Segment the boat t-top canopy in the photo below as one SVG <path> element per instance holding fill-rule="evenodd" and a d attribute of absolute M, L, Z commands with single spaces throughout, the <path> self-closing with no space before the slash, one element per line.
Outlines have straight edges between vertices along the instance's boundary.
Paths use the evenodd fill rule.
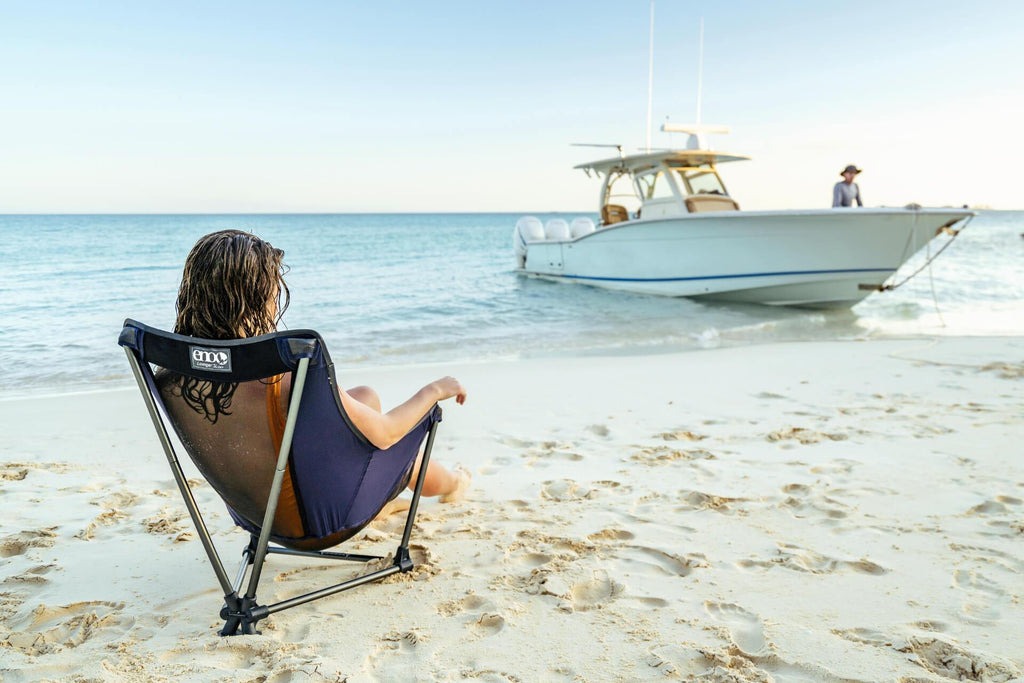
<path fill-rule="evenodd" d="M 620 172 L 634 174 L 658 167 L 664 164 L 672 168 L 710 166 L 725 162 L 749 160 L 747 156 L 727 154 L 711 150 L 701 149 L 667 149 L 651 151 L 622 157 L 610 158 L 578 165 L 573 168 L 604 174 L 611 172 Z"/>

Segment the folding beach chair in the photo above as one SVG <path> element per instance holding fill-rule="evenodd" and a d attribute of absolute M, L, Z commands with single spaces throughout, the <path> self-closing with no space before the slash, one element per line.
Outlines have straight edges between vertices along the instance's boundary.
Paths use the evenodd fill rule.
<path fill-rule="evenodd" d="M 333 366 L 322 338 L 309 330 L 277 332 L 253 338 L 227 341 L 194 338 L 158 330 L 129 319 L 125 321 L 117 343 L 124 347 L 180 492 L 225 596 L 220 615 L 225 621 L 220 635 L 256 633 L 255 623 L 274 613 L 412 569 L 409 540 L 441 410 L 438 405 L 398 443 L 386 450 L 376 449 L 352 424 L 341 405 Z M 358 533 L 386 504 L 406 487 L 423 439 L 427 441 L 402 536 L 392 564 L 332 586 L 265 606 L 257 603 L 257 586 L 268 553 L 360 562 L 384 559 L 379 556 L 324 551 Z M 202 475 L 222 498 L 235 522 L 251 534 L 233 584 L 227 575 L 169 437 L 169 424 Z M 237 384 L 228 409 L 212 422 L 183 401 L 175 376 L 197 379 L 206 393 L 231 384 Z M 275 427 L 274 404 L 283 405 L 279 391 L 290 377 L 287 417 Z M 240 593 L 247 572 L 249 576 L 246 592 Z"/>

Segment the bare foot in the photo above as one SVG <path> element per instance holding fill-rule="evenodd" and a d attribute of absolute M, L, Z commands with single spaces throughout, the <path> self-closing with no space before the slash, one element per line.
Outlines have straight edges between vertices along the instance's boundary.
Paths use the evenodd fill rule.
<path fill-rule="evenodd" d="M 454 488 L 449 492 L 440 496 L 438 500 L 442 503 L 454 503 L 463 499 L 471 483 L 471 473 L 463 467 L 458 465 L 453 468 L 453 474 L 457 479 Z"/>
<path fill-rule="evenodd" d="M 374 520 L 383 520 L 394 514 L 406 511 L 410 508 L 411 503 L 408 499 L 402 498 L 395 498 L 387 503 L 374 518 Z"/>

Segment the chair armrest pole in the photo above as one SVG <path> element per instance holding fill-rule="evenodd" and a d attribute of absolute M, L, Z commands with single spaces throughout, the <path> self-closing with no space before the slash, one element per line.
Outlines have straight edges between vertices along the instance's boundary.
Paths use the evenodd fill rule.
<path fill-rule="evenodd" d="M 300 359 L 293 383 L 292 395 L 274 476 L 254 558 L 246 597 L 254 600 L 267 549 L 289 455 L 310 360 L 307 356 Z"/>

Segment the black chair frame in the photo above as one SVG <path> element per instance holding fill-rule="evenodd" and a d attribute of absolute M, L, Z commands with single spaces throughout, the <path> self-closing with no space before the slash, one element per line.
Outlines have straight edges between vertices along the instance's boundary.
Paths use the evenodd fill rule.
<path fill-rule="evenodd" d="M 387 559 L 387 556 L 356 554 L 323 550 L 313 551 L 291 549 L 271 542 L 270 534 L 289 454 L 309 365 L 318 357 L 322 363 L 326 350 L 318 334 L 308 330 L 278 332 L 242 340 L 206 340 L 163 331 L 127 319 L 117 342 L 123 346 L 174 478 L 224 595 L 224 604 L 219 613 L 225 624 L 218 632 L 221 636 L 259 633 L 255 625 L 272 614 L 382 579 L 397 573 L 410 571 L 415 567 L 408 547 L 440 416 L 440 407 L 435 407 L 439 417 L 431 423 L 400 542 L 390 565 L 325 588 L 267 605 L 257 603 L 257 590 L 266 558 L 271 554 L 363 563 Z M 198 346 L 207 349 L 236 349 L 267 343 L 286 348 L 297 361 L 292 383 L 293 388 L 285 429 L 263 523 L 259 535 L 251 533 L 234 580 L 229 578 L 183 470 L 167 426 L 170 421 L 151 364 L 185 375 L 220 381 L 245 381 L 256 379 L 243 369 L 227 375 L 195 371 L 180 350 Z M 249 577 L 245 592 L 241 593 L 247 573 Z"/>

